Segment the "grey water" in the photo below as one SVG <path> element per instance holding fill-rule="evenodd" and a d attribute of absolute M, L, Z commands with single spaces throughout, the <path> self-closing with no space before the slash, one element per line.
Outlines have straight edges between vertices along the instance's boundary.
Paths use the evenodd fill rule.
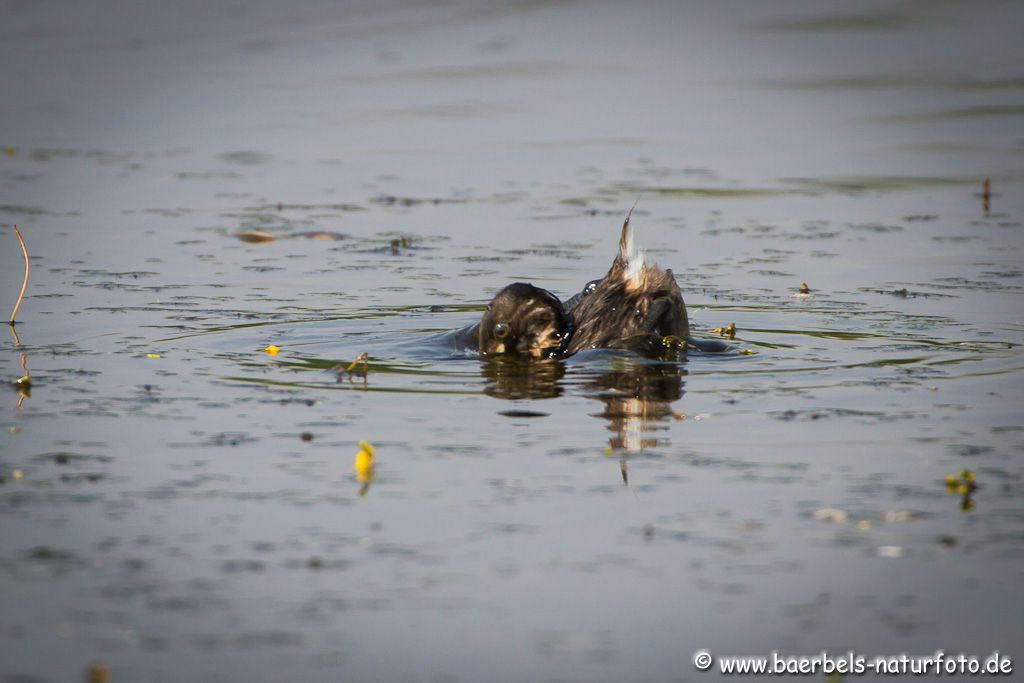
<path fill-rule="evenodd" d="M 717 675 L 695 669 L 692 654 L 759 655 L 954 653 L 1024 657 L 1024 409 L 1024 226 L 1024 8 L 1017 2 L 651 2 L 491 1 L 80 3 L 9 0 L 0 10 L 0 314 L 13 307 L 24 274 L 17 224 L 31 252 L 31 281 L 15 327 L 0 343 L 0 542 L 0 681 L 697 681 Z M 440 352 L 436 335 L 474 322 L 493 294 L 511 281 L 530 281 L 566 298 L 609 268 L 624 215 L 638 201 L 631 223 L 649 259 L 675 271 L 698 337 L 735 323 L 730 351 L 661 364 L 611 351 L 523 366 Z M 362 440 L 376 449 L 373 471 L 353 467 Z M 338 374 L 365 352 L 368 370 Z"/>

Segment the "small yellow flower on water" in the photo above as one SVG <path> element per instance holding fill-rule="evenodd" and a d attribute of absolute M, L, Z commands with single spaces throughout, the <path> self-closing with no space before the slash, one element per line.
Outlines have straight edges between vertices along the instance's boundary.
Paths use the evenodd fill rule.
<path fill-rule="evenodd" d="M 4 146 L 3 149 L 4 154 L 8 156 L 15 156 L 17 153 L 17 148 L 13 146 Z"/>
<path fill-rule="evenodd" d="M 23 470 L 19 469 L 14 469 L 11 474 L 12 478 L 17 481 L 23 479 L 24 475 Z"/>
<path fill-rule="evenodd" d="M 280 351 L 280 347 L 273 345 L 268 345 L 264 350 L 268 355 L 273 356 L 277 356 Z"/>
<path fill-rule="evenodd" d="M 357 480 L 361 483 L 367 483 L 373 480 L 374 476 L 375 450 L 371 443 L 363 440 L 359 441 L 360 450 L 356 455 L 354 465 Z"/>
<path fill-rule="evenodd" d="M 147 353 L 145 358 L 152 359 L 157 359 L 161 358 L 161 355 L 156 353 Z"/>
<path fill-rule="evenodd" d="M 374 462 L 375 449 L 372 444 L 364 440 L 360 440 L 358 443 L 361 449 L 356 456 L 356 467 L 358 468 L 361 462 L 362 463 L 368 466 L 373 464 Z"/>
<path fill-rule="evenodd" d="M 961 474 L 961 479 L 965 482 L 971 482 L 975 481 L 975 475 L 973 471 L 965 469 Z"/>
<path fill-rule="evenodd" d="M 752 349 L 742 349 L 737 352 L 741 355 L 756 355 L 756 351 Z"/>
<path fill-rule="evenodd" d="M 955 488 L 958 484 L 959 480 L 956 475 L 950 474 L 945 479 L 945 483 L 947 487 L 951 489 Z"/>

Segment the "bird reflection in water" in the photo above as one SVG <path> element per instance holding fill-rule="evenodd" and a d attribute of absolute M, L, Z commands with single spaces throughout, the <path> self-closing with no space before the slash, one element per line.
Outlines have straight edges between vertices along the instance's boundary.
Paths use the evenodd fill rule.
<path fill-rule="evenodd" d="M 607 450 L 609 454 L 619 453 L 620 471 L 624 485 L 629 483 L 628 457 L 649 448 L 668 445 L 668 439 L 657 434 L 668 430 L 668 423 L 682 415 L 673 410 L 673 403 L 681 398 L 684 392 L 684 367 L 678 363 L 653 362 L 636 359 L 622 359 L 612 370 L 594 375 L 586 384 L 585 395 L 602 403 L 605 410 L 594 415 L 608 421 L 607 428 L 611 433 Z"/>
<path fill-rule="evenodd" d="M 612 433 L 608 438 L 607 453 L 620 455 L 620 468 L 623 484 L 629 483 L 628 457 L 645 449 L 668 445 L 667 437 L 658 433 L 667 431 L 670 421 L 681 418 L 672 405 L 684 395 L 684 365 L 677 362 L 657 362 L 615 352 L 610 363 L 598 368 L 581 367 L 572 384 L 581 387 L 583 396 L 601 402 L 604 410 L 592 415 L 607 421 L 606 428 Z M 563 394 L 567 363 L 557 360 L 534 361 L 499 358 L 482 363 L 482 374 L 485 380 L 484 393 L 493 397 L 513 400 L 553 398 Z"/>
<path fill-rule="evenodd" d="M 484 393 L 492 397 L 512 400 L 553 398 L 563 394 L 563 388 L 559 382 L 565 376 L 566 368 L 563 362 L 549 359 L 535 360 L 504 356 L 486 360 L 482 364 L 482 374 L 485 380 Z"/>

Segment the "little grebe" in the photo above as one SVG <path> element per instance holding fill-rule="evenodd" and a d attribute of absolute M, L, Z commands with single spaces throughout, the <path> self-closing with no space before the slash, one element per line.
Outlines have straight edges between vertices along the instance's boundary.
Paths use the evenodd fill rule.
<path fill-rule="evenodd" d="M 590 283 L 584 290 L 569 301 L 570 314 L 575 323 L 575 329 L 569 342 L 565 355 L 592 348 L 645 348 L 659 345 L 667 337 L 677 339 L 685 350 L 685 342 L 689 336 L 689 323 L 681 291 L 671 270 L 663 270 L 656 265 L 646 262 L 644 255 L 635 249 L 629 215 L 627 215 L 620 236 L 619 251 L 608 273 L 603 279 Z"/>
<path fill-rule="evenodd" d="M 480 356 L 490 357 L 505 354 L 515 354 L 526 357 L 538 358 L 554 358 L 563 356 L 573 334 L 572 321 L 558 297 L 548 291 L 526 283 L 514 283 L 499 291 L 489 304 L 475 330 L 470 331 L 475 334 Z"/>

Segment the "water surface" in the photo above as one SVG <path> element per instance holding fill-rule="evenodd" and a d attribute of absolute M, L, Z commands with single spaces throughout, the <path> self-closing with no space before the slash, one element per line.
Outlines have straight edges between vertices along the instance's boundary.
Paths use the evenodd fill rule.
<path fill-rule="evenodd" d="M 23 272 L 13 224 L 27 236 L 34 269 L 16 333 L 0 347 L 0 373 L 8 382 L 31 372 L 31 391 L 7 390 L 0 424 L 0 679 L 23 681 L 74 680 L 98 662 L 117 680 L 699 681 L 690 656 L 701 647 L 715 654 L 955 653 L 1020 655 L 1024 543 L 1022 342 L 1024 137 L 1019 6 L 1012 3 L 662 4 L 570 3 L 209 4 L 140 7 L 111 1 L 95 7 L 10 2 L 3 9 L 0 193 L 0 289 L 13 303 Z M 606 351 L 524 368 L 443 352 L 435 335 L 472 323 L 496 290 L 523 279 L 568 297 L 609 267 L 624 213 L 639 198 L 632 224 L 651 259 L 676 271 L 698 337 L 735 322 L 733 350 L 664 365 Z M 377 465 L 369 483 L 352 470 L 359 439 L 375 444 Z M 363 352 L 370 356 L 367 376 L 335 376 Z M 968 496 L 946 485 L 967 469 L 977 481 Z M 258 229 L 277 239 L 247 243 L 236 235 Z"/>

